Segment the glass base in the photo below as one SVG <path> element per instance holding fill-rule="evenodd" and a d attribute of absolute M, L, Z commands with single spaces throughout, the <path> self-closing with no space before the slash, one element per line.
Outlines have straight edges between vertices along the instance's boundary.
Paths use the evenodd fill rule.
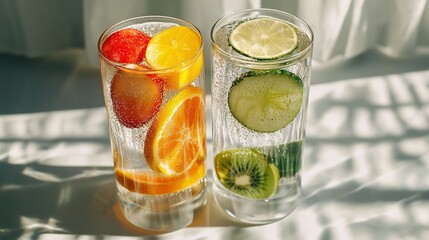
<path fill-rule="evenodd" d="M 195 215 L 207 202 L 206 195 L 206 179 L 200 181 L 200 182 L 189 188 L 177 193 L 161 195 L 153 195 L 141 194 L 129 191 L 117 182 L 118 192 L 118 197 L 121 207 L 121 209 L 126 219 L 132 224 L 144 229 L 152 231 L 168 232 L 177 230 L 185 227 L 192 223 Z"/>
<path fill-rule="evenodd" d="M 228 215 L 241 222 L 251 224 L 264 224 L 278 221 L 284 218 L 294 211 L 298 205 L 301 193 L 301 183 L 299 175 L 292 178 L 281 178 L 279 186 L 278 193 L 274 196 L 272 198 L 260 200 L 254 200 L 242 197 L 229 191 L 217 183 L 214 184 L 213 189 L 214 197 L 217 203 Z"/>

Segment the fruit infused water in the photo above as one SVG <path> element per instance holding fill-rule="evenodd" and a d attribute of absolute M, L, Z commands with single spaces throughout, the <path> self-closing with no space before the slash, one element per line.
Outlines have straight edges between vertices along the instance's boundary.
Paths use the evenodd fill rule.
<path fill-rule="evenodd" d="M 214 192 L 215 200 L 226 213 L 240 221 L 250 223 L 266 223 L 276 221 L 283 218 L 292 212 L 298 204 L 301 191 L 300 175 L 303 145 L 305 134 L 306 113 L 310 81 L 310 70 L 312 46 L 312 31 L 305 22 L 289 14 L 280 11 L 268 9 L 250 9 L 235 12 L 225 16 L 216 22 L 211 31 L 213 60 L 212 79 L 213 142 L 213 162 Z"/>
<path fill-rule="evenodd" d="M 175 18 L 156 16 L 148 16 L 126 20 L 111 27 L 102 34 L 98 45 L 105 103 L 108 119 L 118 193 L 118 198 L 125 218 L 136 226 L 155 231 L 171 231 L 185 227 L 193 221 L 195 211 L 205 204 L 206 145 L 205 132 L 205 117 L 204 112 L 205 104 L 203 54 L 203 41 L 198 29 L 191 24 Z"/>

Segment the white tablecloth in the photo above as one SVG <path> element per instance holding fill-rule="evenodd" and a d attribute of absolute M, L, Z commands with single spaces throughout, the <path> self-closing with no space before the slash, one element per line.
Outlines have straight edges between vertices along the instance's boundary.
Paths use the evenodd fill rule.
<path fill-rule="evenodd" d="M 208 204 L 191 226 L 175 232 L 159 235 L 141 230 L 124 223 L 115 200 L 115 187 L 104 107 L 16 114 L 0 114 L 0 238 L 11 239 L 21 238 L 46 239 L 140 239 L 145 236 L 149 239 L 300 239 L 429 239 L 429 71 L 426 70 L 334 81 L 311 86 L 303 171 L 303 197 L 298 209 L 285 219 L 272 224 L 251 226 L 237 223 L 226 216 L 213 202 L 210 186 Z M 211 162 L 210 121 L 208 130 L 209 167 Z M 211 183 L 211 168 L 207 174 Z"/>

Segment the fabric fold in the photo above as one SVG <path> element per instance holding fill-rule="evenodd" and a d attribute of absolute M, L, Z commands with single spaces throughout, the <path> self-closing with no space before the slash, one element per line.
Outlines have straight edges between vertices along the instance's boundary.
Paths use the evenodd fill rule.
<path fill-rule="evenodd" d="M 350 59 L 369 50 L 377 49 L 387 55 L 399 58 L 412 56 L 424 50 L 429 52 L 429 0 L 415 0 L 411 1 L 393 0 L 322 0 L 318 1 L 306 0 L 276 1 L 272 0 L 239 0 L 233 1 L 221 0 L 217 1 L 203 0 L 172 1 L 168 0 L 130 0 L 125 2 L 114 0 L 46 0 L 49 4 L 34 4 L 29 1 L 17 0 L 8 0 L 0 2 L 0 25 L 4 34 L 0 35 L 0 52 L 12 53 L 29 57 L 36 57 L 46 55 L 52 52 L 68 48 L 84 48 L 93 66 L 98 66 L 97 40 L 101 33 L 108 27 L 117 22 L 128 18 L 145 15 L 165 15 L 181 18 L 195 24 L 201 31 L 206 43 L 205 50 L 209 50 L 209 38 L 211 26 L 222 16 L 233 11 L 246 8 L 273 8 L 292 13 L 308 22 L 314 32 L 315 37 L 314 50 L 314 60 L 321 62 L 327 62 L 337 59 Z"/>

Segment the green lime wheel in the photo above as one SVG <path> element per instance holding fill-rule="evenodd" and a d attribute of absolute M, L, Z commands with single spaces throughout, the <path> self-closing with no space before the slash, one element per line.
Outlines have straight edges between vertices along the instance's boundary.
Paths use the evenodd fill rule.
<path fill-rule="evenodd" d="M 288 23 L 277 19 L 266 17 L 262 17 L 260 18 L 255 18 L 242 22 L 235 27 L 228 38 L 229 43 L 232 48 L 243 55 L 260 60 L 275 59 L 291 53 L 298 45 L 298 38 L 295 29 Z"/>

